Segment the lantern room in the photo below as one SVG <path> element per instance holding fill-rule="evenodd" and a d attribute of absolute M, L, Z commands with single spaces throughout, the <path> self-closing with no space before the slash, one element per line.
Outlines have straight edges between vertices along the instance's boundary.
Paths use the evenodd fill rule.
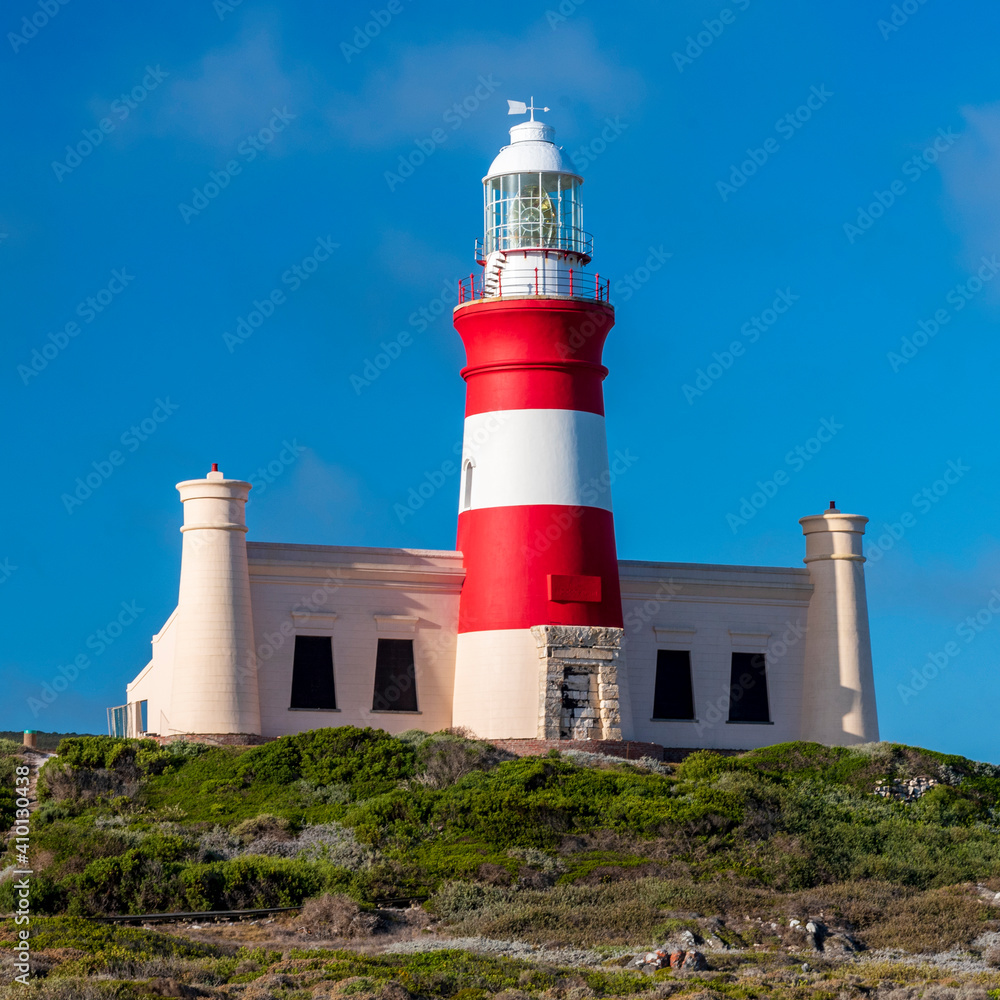
<path fill-rule="evenodd" d="M 580 190 L 582 178 L 567 166 L 561 150 L 553 141 L 554 128 L 533 119 L 510 128 L 511 143 L 501 149 L 484 179 L 485 241 L 480 247 L 482 258 L 498 251 L 525 250 L 556 250 L 578 255 L 589 260 L 592 252 L 592 238 L 584 231 Z"/>

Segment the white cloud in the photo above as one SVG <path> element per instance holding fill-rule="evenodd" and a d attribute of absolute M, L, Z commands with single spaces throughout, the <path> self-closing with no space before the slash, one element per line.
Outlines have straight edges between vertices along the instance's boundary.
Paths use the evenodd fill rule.
<path fill-rule="evenodd" d="M 157 116 L 157 128 L 162 133 L 178 134 L 224 150 L 233 149 L 241 140 L 265 126 L 272 115 L 272 108 L 284 109 L 297 116 L 306 114 L 314 101 L 304 71 L 285 67 L 271 28 L 259 27 L 243 34 L 234 44 L 208 51 L 192 71 L 174 77 Z M 279 154 L 291 146 L 286 136 L 273 144 L 273 150 Z"/>
<path fill-rule="evenodd" d="M 967 127 L 960 140 L 940 161 L 945 190 L 950 200 L 954 226 L 964 239 L 967 267 L 977 267 L 980 256 L 1000 253 L 1000 186 L 996 183 L 1000 175 L 1000 102 L 989 105 L 962 108 Z M 994 289 L 993 294 L 1000 294 L 1000 289 Z"/>
<path fill-rule="evenodd" d="M 626 114 L 640 102 L 645 90 L 639 73 L 620 64 L 612 53 L 601 49 L 587 25 L 564 25 L 554 33 L 542 22 L 521 38 L 498 38 L 407 48 L 392 69 L 373 70 L 356 93 L 336 93 L 326 113 L 331 127 L 350 145 L 369 148 L 391 148 L 424 136 L 437 127 L 488 150 L 496 147 L 497 117 L 506 113 L 506 99 L 527 100 L 533 93 L 537 103 L 553 108 L 547 120 L 556 125 L 563 140 L 579 131 L 586 140 L 603 115 Z M 466 100 L 473 105 L 477 85 L 484 95 L 483 80 L 496 87 L 467 118 L 457 111 L 462 124 L 454 130 L 444 116 Z"/>
<path fill-rule="evenodd" d="M 300 457 L 270 484 L 261 478 L 264 488 L 259 488 L 247 512 L 250 539 L 305 544 L 345 545 L 380 544 L 369 537 L 369 529 L 374 528 L 376 533 L 388 514 L 386 502 L 372 495 L 362 479 L 342 466 L 324 461 L 310 448 L 306 448 Z"/>

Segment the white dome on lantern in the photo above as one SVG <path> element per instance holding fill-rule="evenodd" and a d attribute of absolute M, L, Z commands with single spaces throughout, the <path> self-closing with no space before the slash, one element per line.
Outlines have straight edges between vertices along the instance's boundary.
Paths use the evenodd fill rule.
<path fill-rule="evenodd" d="M 563 156 L 562 150 L 553 143 L 554 128 L 537 120 L 530 120 L 518 124 L 510 128 L 511 144 L 502 148 L 492 163 L 484 180 L 498 175 L 524 173 L 539 171 L 565 173 L 580 177 Z"/>

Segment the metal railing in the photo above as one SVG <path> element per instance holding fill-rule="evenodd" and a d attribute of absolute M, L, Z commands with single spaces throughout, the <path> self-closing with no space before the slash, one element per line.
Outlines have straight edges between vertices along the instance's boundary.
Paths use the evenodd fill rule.
<path fill-rule="evenodd" d="M 579 254 L 590 260 L 593 255 L 593 238 L 590 233 L 571 227 L 540 224 L 533 226 L 506 224 L 490 228 L 486 240 L 476 239 L 476 257 L 481 260 L 494 251 L 531 250 L 549 250 L 558 252 Z"/>
<path fill-rule="evenodd" d="M 571 269 L 566 273 L 557 275 L 547 274 L 535 267 L 533 278 L 526 278 L 524 271 L 518 272 L 516 277 L 509 277 L 505 283 L 502 270 L 495 275 L 495 287 L 487 287 L 486 276 L 472 274 L 458 281 L 458 304 L 486 298 L 523 297 L 532 295 L 547 296 L 563 296 L 609 302 L 610 290 L 610 279 L 601 279 L 599 274 L 591 275 L 585 272 Z"/>

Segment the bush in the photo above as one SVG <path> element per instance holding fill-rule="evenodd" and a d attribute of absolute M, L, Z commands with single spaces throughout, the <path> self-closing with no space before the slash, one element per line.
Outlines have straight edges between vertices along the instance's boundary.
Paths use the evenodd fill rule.
<path fill-rule="evenodd" d="M 297 925 L 308 933 L 317 936 L 364 937 L 376 932 L 380 927 L 380 919 L 376 913 L 364 910 L 348 896 L 326 894 L 306 901 L 296 921 Z"/>
<path fill-rule="evenodd" d="M 437 733 L 421 741 L 417 750 L 417 762 L 418 780 L 429 787 L 436 789 L 447 788 L 464 776 L 475 771 L 486 771 L 503 761 L 514 759 L 514 755 L 502 750 L 485 741 L 471 740 L 449 733 Z"/>
<path fill-rule="evenodd" d="M 887 906 L 884 917 L 862 933 L 866 944 L 872 948 L 893 947 L 916 953 L 932 953 L 952 948 L 969 949 L 973 940 L 986 930 L 986 923 L 993 915 L 990 908 L 968 891 L 960 887 L 933 890 L 894 901 Z"/>
<path fill-rule="evenodd" d="M 317 786 L 347 785 L 353 798 L 366 798 L 389 790 L 414 773 L 414 748 L 380 730 L 347 726 L 334 729 L 320 729 L 284 737 L 248 751 L 240 760 L 236 774 L 245 786 L 257 782 L 287 785 L 303 778 Z"/>
<path fill-rule="evenodd" d="M 74 768 L 99 770 L 104 769 L 116 770 L 124 776 L 135 778 L 160 773 L 176 759 L 169 748 L 161 748 L 156 741 L 148 739 L 131 739 L 102 736 L 64 738 L 59 744 L 58 755 L 60 761 Z"/>
<path fill-rule="evenodd" d="M 232 835 L 245 844 L 263 837 L 268 837 L 285 840 L 289 839 L 290 824 L 288 820 L 268 813 L 263 813 L 239 823 L 232 830 Z"/>
<path fill-rule="evenodd" d="M 323 876 L 318 866 L 297 860 L 259 856 L 241 856 L 228 861 L 214 862 L 185 867 L 180 875 L 187 907 L 194 911 L 251 909 L 298 905 L 307 897 L 319 894 L 323 887 Z"/>

